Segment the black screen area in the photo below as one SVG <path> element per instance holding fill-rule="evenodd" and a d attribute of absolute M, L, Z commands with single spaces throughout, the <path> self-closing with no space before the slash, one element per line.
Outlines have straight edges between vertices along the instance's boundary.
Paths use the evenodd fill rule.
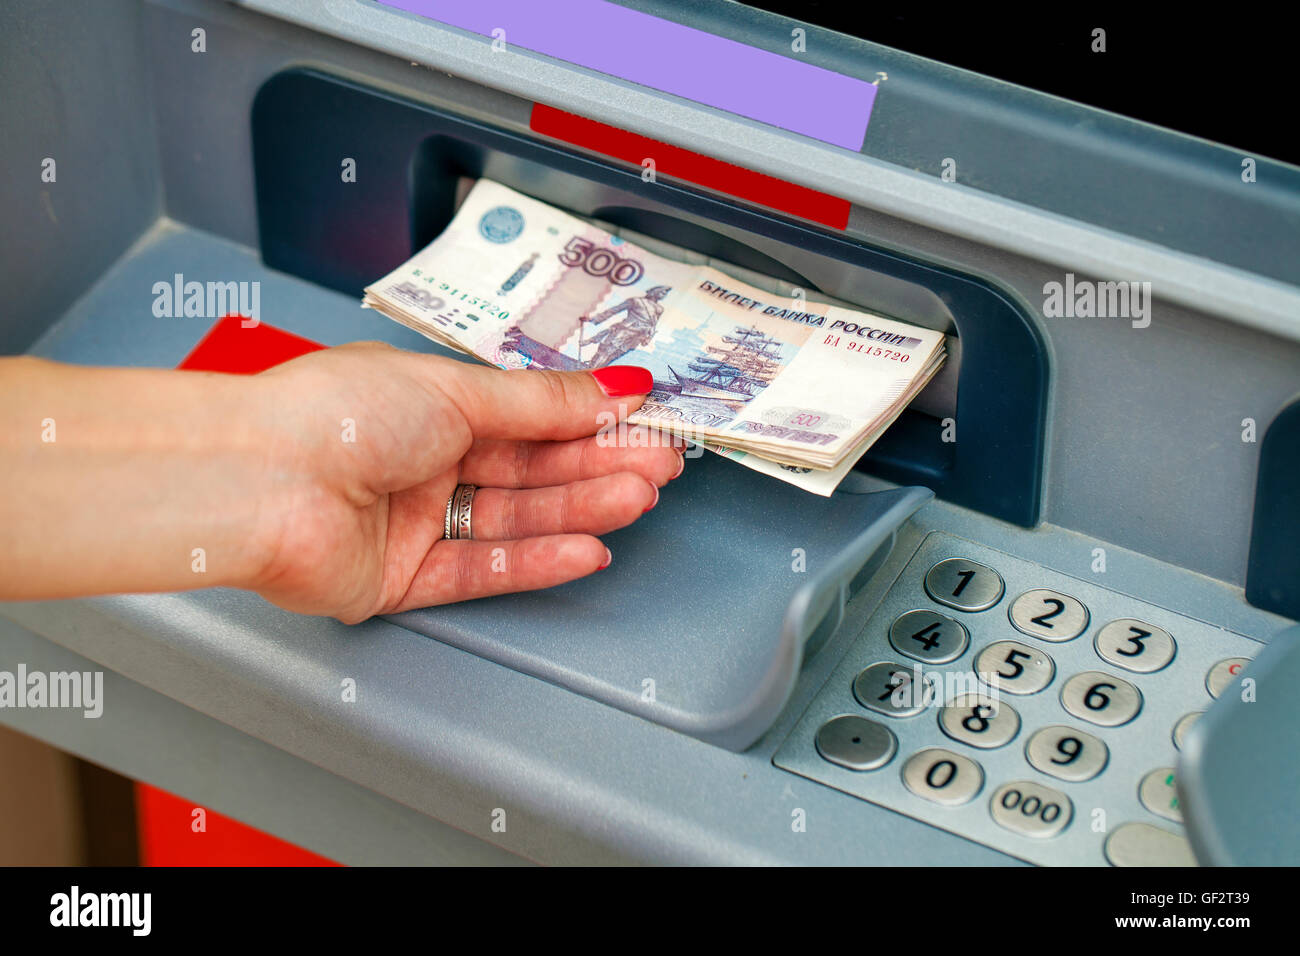
<path fill-rule="evenodd" d="M 747 0 L 747 5 L 900 50 L 1226 145 L 1249 155 L 1265 156 L 1300 165 L 1300 138 L 1294 118 L 1300 76 L 1294 29 L 1279 20 L 1278 6 L 1208 7 L 1162 5 L 1149 13 L 1126 9 L 1108 12 L 1101 5 L 1014 4 L 1003 7 L 981 4 L 975 10 L 947 11 L 941 5 L 909 4 L 905 7 L 849 0 Z M 1106 30 L 1106 53 L 1092 52 L 1094 28 Z"/>

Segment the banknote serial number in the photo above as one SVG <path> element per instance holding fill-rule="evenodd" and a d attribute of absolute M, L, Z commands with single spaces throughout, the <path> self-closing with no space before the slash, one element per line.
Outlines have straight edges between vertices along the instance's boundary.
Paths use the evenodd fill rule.
<path fill-rule="evenodd" d="M 875 357 L 882 357 L 888 360 L 906 363 L 910 361 L 910 354 L 906 352 L 874 346 L 864 342 L 849 340 L 845 346 L 847 350 Z M 823 343 L 837 348 L 841 343 L 841 336 L 833 335 L 827 335 Z"/>
<path fill-rule="evenodd" d="M 510 312 L 484 298 L 423 273 L 421 269 L 414 269 L 411 274 L 430 286 L 435 286 L 442 295 L 442 301 L 431 300 L 416 303 L 429 310 L 436 311 L 445 307 L 447 300 L 452 300 L 466 304 L 496 318 L 506 320 L 510 317 Z"/>

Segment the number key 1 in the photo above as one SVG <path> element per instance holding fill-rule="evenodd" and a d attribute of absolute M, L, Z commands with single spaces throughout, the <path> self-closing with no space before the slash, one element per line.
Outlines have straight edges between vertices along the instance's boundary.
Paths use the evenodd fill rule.
<path fill-rule="evenodd" d="M 936 564 L 927 572 L 924 582 L 925 589 L 931 598 L 937 602 L 960 611 L 975 612 L 986 610 L 997 604 L 1004 592 L 1003 580 L 997 572 L 986 566 L 964 558 L 950 558 Z"/>

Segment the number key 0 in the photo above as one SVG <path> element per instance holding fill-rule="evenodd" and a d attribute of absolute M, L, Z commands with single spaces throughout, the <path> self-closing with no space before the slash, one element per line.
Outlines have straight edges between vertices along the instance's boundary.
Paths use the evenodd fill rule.
<path fill-rule="evenodd" d="M 942 748 L 928 748 L 913 755 L 903 767 L 903 779 L 905 784 L 914 794 L 939 805 L 953 807 L 969 803 L 983 787 L 983 773 L 978 763 L 969 758 Z"/>

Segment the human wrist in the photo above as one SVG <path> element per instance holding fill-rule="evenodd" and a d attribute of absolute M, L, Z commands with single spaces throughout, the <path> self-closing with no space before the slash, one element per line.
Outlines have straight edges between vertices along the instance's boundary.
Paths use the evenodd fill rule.
<path fill-rule="evenodd" d="M 195 397 L 195 414 L 204 432 L 213 436 L 220 471 L 211 489 L 214 502 L 220 502 L 219 515 L 213 513 L 212 535 L 225 556 L 214 584 L 260 591 L 274 575 L 287 524 L 294 519 L 294 513 L 310 495 L 313 478 L 312 455 L 306 449 L 293 412 L 294 396 L 286 394 L 285 383 L 258 375 L 216 376 Z"/>

